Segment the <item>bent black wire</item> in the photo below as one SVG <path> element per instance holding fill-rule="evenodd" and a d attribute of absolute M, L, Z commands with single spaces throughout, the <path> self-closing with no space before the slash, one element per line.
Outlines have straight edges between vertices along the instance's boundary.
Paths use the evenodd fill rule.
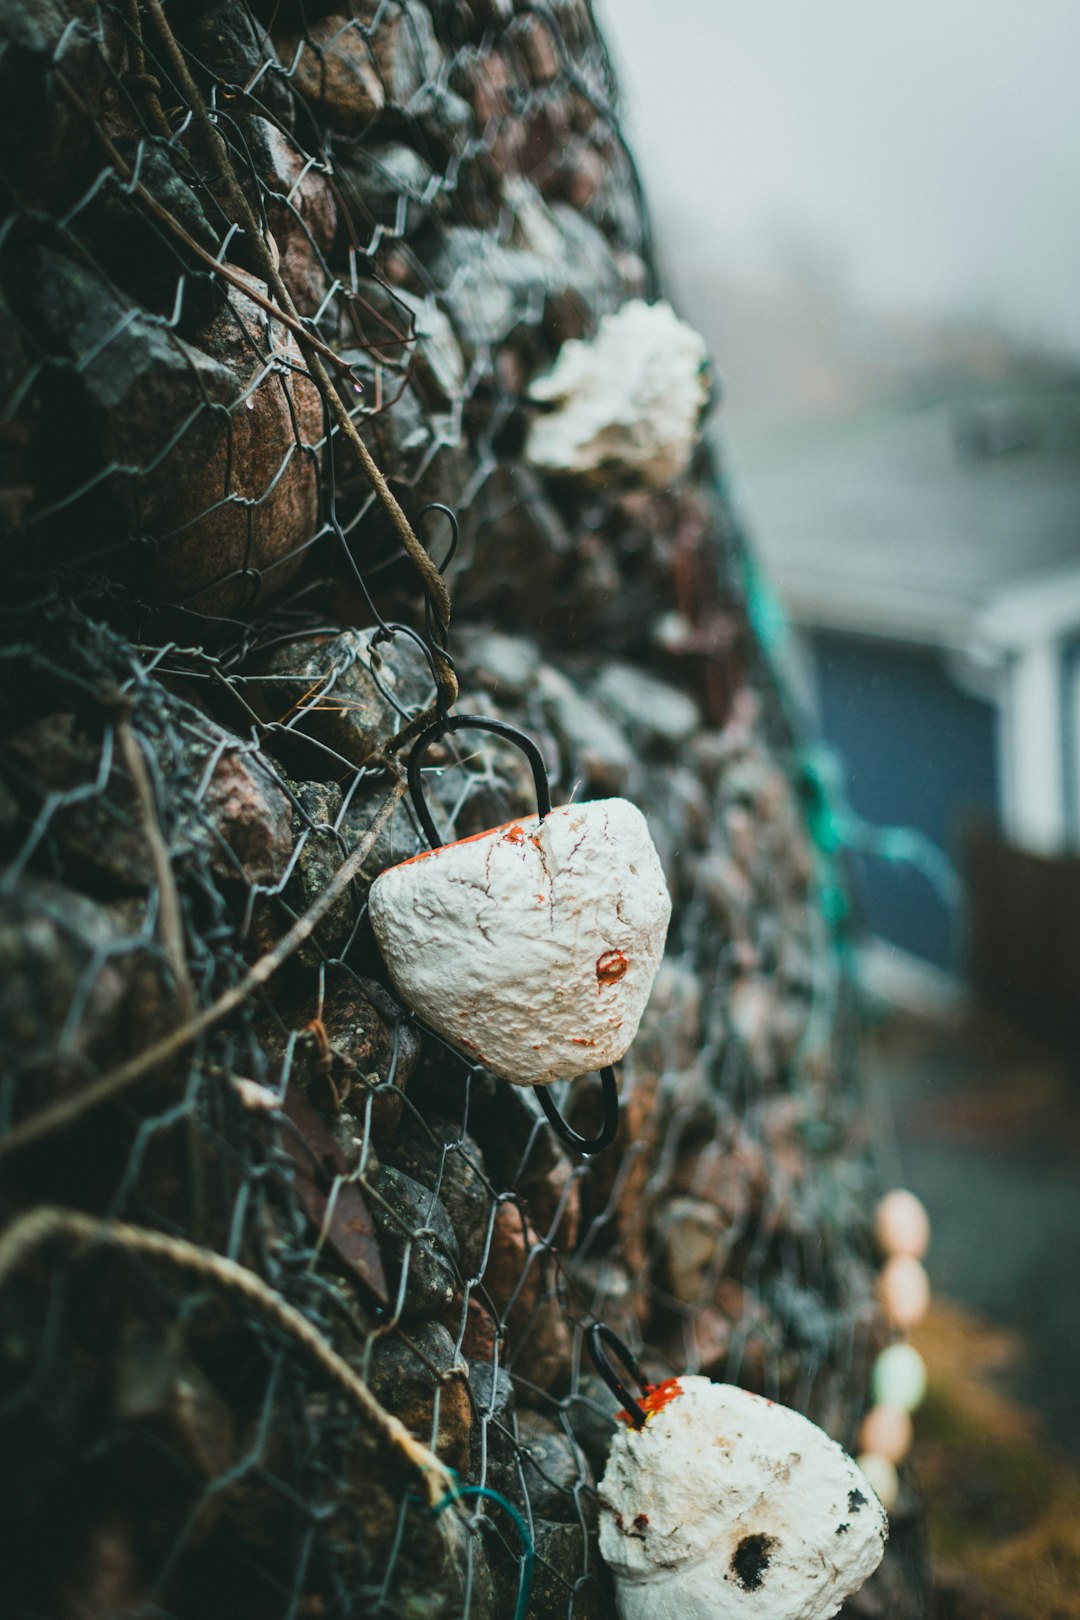
<path fill-rule="evenodd" d="M 643 1428 L 647 1418 L 646 1412 L 631 1394 L 627 1385 L 614 1369 L 604 1347 L 612 1351 L 641 1391 L 647 1391 L 649 1387 L 635 1359 L 625 1344 L 613 1330 L 604 1323 L 596 1322 L 587 1329 L 586 1340 L 590 1355 L 600 1377 L 622 1405 L 635 1429 Z"/>
<path fill-rule="evenodd" d="M 416 740 L 410 752 L 407 771 L 409 790 L 418 818 L 432 848 L 437 850 L 446 843 L 432 817 L 424 796 L 421 773 L 423 761 L 428 750 L 447 733 L 470 729 L 489 732 L 514 744 L 527 758 L 532 770 L 539 816 L 541 822 L 551 811 L 550 789 L 543 755 L 535 741 L 525 733 L 507 722 L 491 717 L 468 715 L 458 715 L 435 720 Z"/>

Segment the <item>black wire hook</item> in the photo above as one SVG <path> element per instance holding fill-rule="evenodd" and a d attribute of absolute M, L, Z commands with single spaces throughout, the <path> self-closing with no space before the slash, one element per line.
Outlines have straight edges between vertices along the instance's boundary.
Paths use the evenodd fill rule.
<path fill-rule="evenodd" d="M 491 717 L 468 715 L 457 715 L 435 720 L 415 741 L 410 752 L 407 770 L 409 790 L 418 818 L 432 849 L 442 848 L 446 841 L 441 835 L 431 815 L 424 795 L 421 774 L 423 760 L 429 748 L 447 733 L 469 729 L 485 731 L 501 737 L 518 747 L 528 760 L 532 770 L 540 822 L 551 812 L 550 790 L 545 763 L 539 747 L 530 736 L 507 722 Z"/>
<path fill-rule="evenodd" d="M 626 1384 L 617 1374 L 604 1348 L 612 1350 L 639 1389 L 648 1394 L 652 1386 L 646 1381 L 637 1362 L 625 1344 L 607 1324 L 596 1322 L 587 1329 L 586 1340 L 590 1355 L 600 1377 L 620 1402 L 635 1429 L 643 1429 L 647 1420 L 647 1413 L 631 1394 Z"/>
<path fill-rule="evenodd" d="M 444 848 L 445 842 L 430 812 L 424 793 L 421 773 L 424 759 L 430 747 L 447 733 L 470 729 L 488 732 L 512 743 L 525 755 L 532 769 L 540 823 L 551 811 L 550 787 L 543 754 L 533 738 L 507 722 L 491 717 L 468 715 L 438 717 L 415 741 L 409 755 L 407 773 L 410 796 L 418 818 L 432 849 Z M 541 1107 L 553 1130 L 566 1145 L 583 1156 L 595 1154 L 614 1141 L 619 1121 L 619 1101 L 614 1067 L 607 1066 L 601 1070 L 604 1117 L 598 1134 L 592 1138 L 585 1138 L 571 1128 L 562 1117 L 546 1085 L 534 1086 Z"/>

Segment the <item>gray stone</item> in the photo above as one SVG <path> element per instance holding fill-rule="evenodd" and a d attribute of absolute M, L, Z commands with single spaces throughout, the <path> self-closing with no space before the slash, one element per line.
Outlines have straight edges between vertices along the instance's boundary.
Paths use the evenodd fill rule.
<path fill-rule="evenodd" d="M 370 1178 L 375 1197 L 370 1202 L 393 1298 L 401 1287 L 402 1317 L 407 1321 L 441 1316 L 452 1306 L 458 1287 L 458 1247 L 454 1230 L 444 1205 L 428 1189 L 401 1172 L 383 1165 Z"/>
<path fill-rule="evenodd" d="M 374 1348 L 369 1385 L 382 1406 L 398 1418 L 424 1444 L 430 1447 L 451 1467 L 459 1471 L 468 1465 L 473 1414 L 467 1381 L 468 1364 L 456 1352 L 448 1329 L 436 1322 L 423 1322 L 411 1328 L 407 1341 L 393 1334 L 379 1340 Z"/>
<path fill-rule="evenodd" d="M 524 1408 L 518 1415 L 519 1465 L 531 1513 L 536 1518 L 576 1524 L 588 1501 L 581 1493 L 593 1484 L 591 1471 L 585 1458 L 561 1425 L 547 1415 Z"/>
<path fill-rule="evenodd" d="M 394 734 L 407 722 L 407 718 L 430 703 L 434 686 L 421 651 L 404 638 L 376 643 L 374 630 L 347 630 L 338 636 L 297 639 L 278 648 L 265 663 L 261 684 L 268 712 L 281 724 L 318 740 L 351 765 L 371 765 Z"/>
<path fill-rule="evenodd" d="M 429 212 L 446 206 L 439 203 L 438 183 L 430 164 L 412 147 L 400 142 L 358 143 L 343 147 L 338 160 L 338 180 L 350 202 L 355 202 L 358 223 L 366 217 L 406 238 L 424 224 Z"/>
<path fill-rule="evenodd" d="M 634 756 L 622 733 L 596 704 L 582 695 L 566 676 L 546 664 L 537 674 L 535 687 L 552 728 L 566 752 L 568 777 L 582 773 L 592 793 L 619 794 L 628 786 L 634 769 Z"/>
<path fill-rule="evenodd" d="M 651 675 L 628 664 L 612 661 L 605 664 L 593 688 L 596 699 L 631 735 L 640 737 L 652 747 L 667 753 L 678 751 L 694 734 L 701 723 L 697 704 L 684 693 Z"/>

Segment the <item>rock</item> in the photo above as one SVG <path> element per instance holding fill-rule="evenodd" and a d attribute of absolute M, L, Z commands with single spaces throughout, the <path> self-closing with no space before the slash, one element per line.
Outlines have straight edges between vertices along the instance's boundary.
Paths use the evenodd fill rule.
<path fill-rule="evenodd" d="M 496 244 L 487 230 L 465 225 L 449 226 L 428 266 L 463 347 L 472 351 L 502 344 L 526 317 L 532 324 L 541 309 L 557 334 L 568 321 L 585 326 L 594 311 L 614 306 L 618 293 L 618 274 L 606 240 L 598 230 L 565 205 L 546 206 L 535 187 L 521 178 L 505 185 L 505 205 L 514 212 L 515 229 L 512 245 Z"/>
<path fill-rule="evenodd" d="M 277 54 L 293 85 L 319 119 L 343 135 L 359 134 L 368 127 L 387 100 L 370 39 L 370 30 L 345 14 L 335 13 L 307 23 L 303 34 L 275 30 L 273 38 Z"/>
<path fill-rule="evenodd" d="M 322 1073 L 324 1087 L 329 1087 L 328 1106 L 340 1112 L 350 1140 L 364 1142 L 370 1133 L 379 1149 L 386 1150 L 395 1137 L 402 1113 L 404 1093 L 420 1056 L 419 1036 L 381 985 L 356 978 L 345 970 L 329 972 L 322 995 L 307 1007 L 309 1032 L 317 1019 L 322 1022 L 308 1070 Z"/>
<path fill-rule="evenodd" d="M 470 679 L 502 701 L 522 700 L 535 687 L 542 656 L 535 643 L 526 637 L 507 635 L 497 630 L 483 630 L 467 626 L 458 636 L 459 651 L 458 658 L 459 668 L 467 672 Z"/>
<path fill-rule="evenodd" d="M 188 1353 L 176 1332 L 167 1333 L 134 1319 L 125 1324 L 113 1364 L 112 1415 L 128 1434 L 141 1429 L 155 1446 L 167 1447 L 183 1465 L 203 1481 L 215 1481 L 236 1463 L 236 1436 L 232 1410 Z"/>
<path fill-rule="evenodd" d="M 193 710 L 175 716 L 186 723 L 184 750 L 158 749 L 156 732 L 141 732 L 141 747 L 154 747 L 164 790 L 158 808 L 159 821 L 174 858 L 182 866 L 197 851 L 219 880 L 277 888 L 289 865 L 294 845 L 290 800 L 255 750 Z M 103 736 L 68 712 L 56 712 L 39 718 L 3 740 L 8 759 L 18 762 L 21 789 L 29 814 L 36 815 L 52 794 L 67 799 L 49 819 L 49 836 L 73 875 L 122 893 L 145 891 L 155 878 L 137 800 L 119 750 L 113 747 L 110 761 L 103 753 Z"/>
<path fill-rule="evenodd" d="M 597 1570 L 595 1557 L 579 1524 L 553 1523 L 537 1519 L 532 1526 L 535 1553 L 534 1576 L 524 1620 L 548 1620 L 548 1616 L 568 1614 L 572 1611 L 575 1620 L 602 1620 L 610 1612 L 603 1572 Z"/>
<path fill-rule="evenodd" d="M 377 7 L 372 34 L 372 43 L 389 107 L 412 110 L 416 97 L 440 77 L 445 60 L 436 37 L 429 9 L 421 0 L 398 0 L 393 7 Z"/>
<path fill-rule="evenodd" d="M 638 480 L 661 490 L 685 473 L 697 441 L 699 424 L 708 399 L 707 355 L 702 338 L 664 303 L 650 305 L 634 299 L 603 319 L 592 343 L 572 340 L 564 344 L 553 371 L 529 385 L 530 398 L 553 409 L 535 418 L 526 447 L 526 457 L 535 467 L 602 486 L 611 481 Z"/>
<path fill-rule="evenodd" d="M 694 1198 L 678 1197 L 672 1199 L 664 1206 L 657 1225 L 657 1235 L 661 1250 L 661 1284 L 680 1305 L 692 1306 L 705 1303 L 714 1288 L 726 1262 L 735 1236 L 723 1212 L 710 1203 Z"/>
<path fill-rule="evenodd" d="M 173 1015 L 157 950 L 141 904 L 103 905 L 50 881 L 23 874 L 16 891 L 0 891 L 0 1066 L 5 1076 L 11 1114 L 18 1121 L 61 1096 L 75 1092 L 162 1033 Z"/>
<path fill-rule="evenodd" d="M 555 1281 L 551 1257 L 515 1203 L 506 1200 L 498 1205 L 494 1218 L 483 1282 L 484 1292 L 506 1328 L 506 1361 L 519 1384 L 519 1398 L 526 1402 L 568 1379 L 571 1347 L 569 1329 L 559 1300 L 554 1292 Z"/>
<path fill-rule="evenodd" d="M 625 1343 L 638 1343 L 649 1314 L 649 1305 L 644 1288 L 632 1281 L 624 1266 L 614 1259 L 574 1258 L 569 1272 L 575 1295 L 583 1301 L 587 1319 L 605 1322 Z"/>
<path fill-rule="evenodd" d="M 338 181 L 355 207 L 356 224 L 365 219 L 388 228 L 397 236 L 408 238 L 427 223 L 429 216 L 445 207 L 440 201 L 439 180 L 431 166 L 414 148 L 399 142 L 378 142 L 358 141 L 350 147 L 343 144 L 336 165 Z"/>
<path fill-rule="evenodd" d="M 407 1322 L 438 1317 L 451 1309 L 457 1292 L 458 1258 L 457 1242 L 452 1225 L 441 1201 L 413 1179 L 387 1166 L 381 1166 L 369 1179 L 377 1197 L 372 1200 L 372 1210 L 393 1298 L 400 1297 L 402 1319 Z"/>
<path fill-rule="evenodd" d="M 466 1320 L 461 1341 L 461 1350 L 468 1360 L 489 1363 L 494 1359 L 499 1338 L 498 1328 L 492 1315 L 473 1293 L 469 1293 L 466 1309 Z"/>
<path fill-rule="evenodd" d="M 273 889 L 282 881 L 293 854 L 292 809 L 289 799 L 252 745 L 230 739 L 217 749 L 217 760 L 198 805 L 213 833 L 202 832 L 210 853 L 210 864 L 220 878 Z"/>
<path fill-rule="evenodd" d="M 131 295 L 135 301 L 171 323 L 176 315 L 176 330 L 188 338 L 218 314 L 225 302 L 226 284 L 210 272 L 203 260 L 162 226 L 149 207 L 118 175 L 113 175 L 79 211 L 72 222 L 73 232 L 88 250 L 94 263 L 106 272 L 114 286 Z M 163 207 L 206 252 L 217 254 L 221 246 L 199 198 L 177 168 L 182 159 L 164 140 L 143 135 L 138 141 L 123 136 L 115 143 L 122 159 L 138 174 L 139 182 L 158 206 Z"/>
<path fill-rule="evenodd" d="M 618 1433 L 600 1487 L 600 1551 L 615 1577 L 620 1620 L 720 1620 L 749 1613 L 748 1597 L 754 1595 L 754 1612 L 780 1620 L 827 1620 L 880 1563 L 888 1533 L 886 1516 L 866 1491 L 864 1478 L 850 1457 L 802 1415 L 735 1387 L 688 1376 L 659 1387 L 645 1427 Z"/>
<path fill-rule="evenodd" d="M 249 199 L 257 211 L 262 207 L 278 253 L 282 276 L 301 315 L 312 315 L 321 309 L 331 282 L 325 265 L 334 243 L 337 225 L 337 210 L 330 182 L 286 133 L 266 118 L 250 117 L 245 124 L 245 138 L 252 167 L 259 178 L 257 186 L 245 169 L 240 171 L 248 180 Z"/>
<path fill-rule="evenodd" d="M 375 630 L 348 630 L 337 636 L 296 639 L 276 650 L 265 663 L 265 702 L 279 723 L 317 740 L 341 760 L 353 765 L 370 764 L 413 712 L 423 709 L 431 699 L 433 686 L 427 664 L 418 648 L 402 639 L 377 642 Z"/>
<path fill-rule="evenodd" d="M 314 383 L 282 363 L 302 364 L 295 341 L 282 327 L 266 323 L 260 309 L 241 292 L 231 292 L 227 309 L 202 332 L 196 349 L 124 301 L 89 269 L 44 246 L 35 249 L 25 296 L 33 300 L 48 352 L 74 364 L 67 392 L 56 409 L 81 415 L 62 430 L 77 436 L 78 451 L 64 467 L 64 478 L 86 483 L 98 501 L 106 489 L 120 508 L 114 521 L 120 538 L 142 539 L 143 586 L 159 599 L 208 615 L 230 612 L 258 591 L 280 589 L 298 566 L 299 550 L 314 532 L 317 518 L 317 447 L 323 435 L 322 404 Z"/>
<path fill-rule="evenodd" d="M 545 1256 L 538 1269 L 545 1291 L 528 1316 L 520 1297 L 510 1312 L 507 1350 L 508 1364 L 519 1383 L 519 1401 L 549 1409 L 551 1392 L 564 1390 L 569 1385 L 572 1356 L 572 1337 L 561 1302 L 554 1291 L 554 1277 L 549 1258 Z"/>
<path fill-rule="evenodd" d="M 604 800 L 553 810 L 542 823 L 535 816 L 440 850 L 382 873 L 369 892 L 370 919 L 397 993 L 432 1027 L 501 1077 L 519 1085 L 550 1083 L 617 1062 L 633 1040 L 663 949 L 671 905 L 644 817 L 625 800 Z"/>
<path fill-rule="evenodd" d="M 626 788 L 634 772 L 634 756 L 622 732 L 614 726 L 601 709 L 575 687 L 567 677 L 546 664 L 536 675 L 535 686 L 553 730 L 566 752 L 568 774 L 582 773 L 591 791 L 604 794 L 617 793 Z"/>
<path fill-rule="evenodd" d="M 0 104 L 8 114 L 0 127 L 0 160 L 7 185 L 22 208 L 36 208 L 54 217 L 77 200 L 101 162 L 86 136 L 85 120 L 55 88 L 55 75 L 61 55 L 65 77 L 88 106 L 98 107 L 107 99 L 112 77 L 123 70 L 124 38 L 118 19 L 107 17 L 82 0 L 36 0 L 32 8 L 19 0 L 4 0 L 0 8 Z"/>
<path fill-rule="evenodd" d="M 422 1120 L 410 1113 L 398 1135 L 390 1156 L 395 1166 L 435 1193 L 445 1206 L 457 1236 L 463 1281 L 478 1280 L 483 1260 L 491 1195 L 484 1173 L 483 1154 L 474 1140 L 455 1122 L 429 1115 Z"/>
<path fill-rule="evenodd" d="M 227 91 L 231 103 L 240 102 L 247 110 L 269 114 L 278 124 L 291 129 L 293 114 L 293 101 L 287 80 L 267 32 L 258 26 L 245 8 L 238 8 L 229 0 L 202 0 L 198 6 L 183 9 L 174 23 L 179 38 L 187 45 L 193 57 L 192 67 L 198 77 Z"/>
<path fill-rule="evenodd" d="M 457 443 L 459 429 L 454 419 L 465 393 L 466 373 L 465 362 L 451 323 L 432 295 L 419 296 L 402 287 L 396 294 L 397 303 L 403 304 L 411 317 L 414 342 L 410 351 L 416 386 L 433 423 L 438 425 L 444 443 Z"/>
<path fill-rule="evenodd" d="M 527 1314 L 538 1298 L 541 1263 L 538 1238 L 516 1203 L 510 1199 L 499 1201 L 494 1213 L 483 1281 L 484 1294 L 500 1318 L 504 1318 L 518 1298 L 524 1298 Z M 527 1269 L 530 1255 L 535 1255 L 533 1267 Z"/>
<path fill-rule="evenodd" d="M 336 825 L 342 806 L 341 790 L 333 783 L 293 783 L 296 802 L 293 807 L 292 823 L 295 863 L 284 893 L 285 900 L 297 915 L 305 913 L 323 891 L 346 857 L 347 851 Z M 316 971 L 323 961 L 338 956 L 354 930 L 358 908 L 355 897 L 349 890 L 340 895 L 296 954 L 296 960 L 310 971 Z"/>
<path fill-rule="evenodd" d="M 579 1492 L 592 1489 L 593 1481 L 585 1459 L 565 1430 L 557 1423 L 543 1414 L 525 1409 L 518 1414 L 517 1425 L 521 1473 L 532 1516 L 558 1522 L 578 1523 L 582 1505 Z"/>
<path fill-rule="evenodd" d="M 615 661 L 606 662 L 593 688 L 595 699 L 633 736 L 637 736 L 664 753 L 676 753 L 699 729 L 700 717 L 697 704 L 681 691 L 630 665 Z"/>
<path fill-rule="evenodd" d="M 393 1334 L 378 1340 L 373 1351 L 370 1379 L 371 1389 L 383 1407 L 397 1417 L 423 1443 L 433 1449 L 452 1468 L 463 1471 L 469 1460 L 473 1415 L 467 1382 L 468 1364 L 456 1352 L 449 1331 L 437 1322 L 424 1322 L 410 1329 L 409 1343 Z"/>
<path fill-rule="evenodd" d="M 517 1449 L 515 1439 L 515 1402 L 513 1381 L 506 1370 L 487 1361 L 472 1361 L 469 1370 L 469 1381 L 475 1402 L 470 1479 L 477 1484 L 488 1486 L 516 1502 L 521 1502 L 521 1486 L 517 1468 Z"/>
<path fill-rule="evenodd" d="M 388 1550 L 384 1550 L 382 1567 L 377 1574 L 380 1582 L 387 1580 L 385 1608 L 399 1620 L 458 1620 L 467 1614 L 470 1620 L 500 1620 L 503 1612 L 496 1603 L 496 1593 L 483 1540 L 463 1522 L 463 1517 L 450 1509 L 433 1516 L 420 1509 L 405 1517 L 403 1538 L 393 1546 L 396 1557 L 391 1568 L 388 1564 Z"/>

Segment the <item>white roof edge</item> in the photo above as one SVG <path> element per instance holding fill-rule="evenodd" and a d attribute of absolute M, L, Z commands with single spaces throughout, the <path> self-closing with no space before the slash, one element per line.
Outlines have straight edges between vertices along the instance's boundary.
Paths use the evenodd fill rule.
<path fill-rule="evenodd" d="M 936 603 L 913 594 L 902 597 L 895 589 L 880 593 L 857 593 L 833 589 L 825 581 L 812 585 L 791 583 L 777 591 L 791 621 L 801 628 L 840 632 L 915 645 L 961 650 L 970 645 L 974 615 L 966 604 Z"/>
<path fill-rule="evenodd" d="M 1072 632 L 1080 632 L 1080 560 L 1066 568 L 1054 571 L 1021 585 L 1013 585 L 999 592 L 978 614 L 972 626 L 976 639 L 1009 650 L 1019 650 L 1041 642 L 1056 640 Z"/>

